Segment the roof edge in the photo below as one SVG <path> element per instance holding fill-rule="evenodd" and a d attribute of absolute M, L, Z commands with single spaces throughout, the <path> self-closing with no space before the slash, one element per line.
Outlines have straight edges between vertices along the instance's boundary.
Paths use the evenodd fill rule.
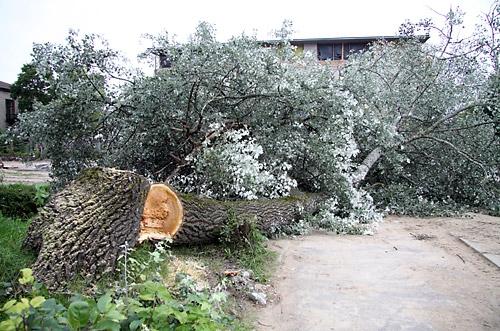
<path fill-rule="evenodd" d="M 412 37 L 396 35 L 390 36 L 369 36 L 347 37 L 338 37 L 316 38 L 303 38 L 289 39 L 290 44 L 309 43 L 320 43 L 343 42 L 371 42 L 379 40 L 394 41 L 411 39 Z M 416 35 L 415 38 L 421 42 L 424 43 L 431 37 L 427 34 L 425 35 Z M 260 43 L 265 44 L 273 44 L 280 43 L 282 40 L 261 40 Z"/>
<path fill-rule="evenodd" d="M 0 82 L 0 89 L 1 91 L 10 92 L 11 88 L 11 84 L 1 81 Z"/>

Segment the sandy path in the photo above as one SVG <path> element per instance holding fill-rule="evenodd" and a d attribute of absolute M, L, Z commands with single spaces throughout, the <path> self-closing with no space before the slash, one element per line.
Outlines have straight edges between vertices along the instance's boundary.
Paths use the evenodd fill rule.
<path fill-rule="evenodd" d="M 436 218 L 432 219 L 390 218 L 382 225 L 375 236 L 337 236 L 318 234 L 291 240 L 276 241 L 271 244 L 280 253 L 280 265 L 274 283 L 280 299 L 278 303 L 259 310 L 257 318 L 257 327 L 261 330 L 464 330 L 500 330 L 500 269 L 459 241 L 458 236 L 490 243 L 491 249 L 498 249 L 500 244 L 500 218 L 476 215 L 473 219 L 456 219 Z M 418 240 L 414 237 L 424 234 L 431 237 L 425 240 Z"/>
<path fill-rule="evenodd" d="M 16 161 L 2 161 L 4 168 L 0 169 L 0 173 L 3 178 L 3 183 L 9 184 L 14 183 L 34 184 L 41 183 L 48 183 L 51 179 L 49 175 L 50 161 L 38 161 L 27 163 Z"/>

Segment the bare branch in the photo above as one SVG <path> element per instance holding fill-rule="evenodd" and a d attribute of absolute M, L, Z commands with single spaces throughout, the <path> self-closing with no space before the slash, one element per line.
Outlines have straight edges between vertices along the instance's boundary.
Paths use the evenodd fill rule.
<path fill-rule="evenodd" d="M 430 136 L 422 136 L 417 139 L 427 139 L 435 141 L 446 145 L 451 147 L 451 148 L 471 162 L 479 166 L 485 173 L 486 174 L 488 173 L 483 164 L 480 162 L 471 157 L 470 155 L 465 152 L 461 150 L 452 143 L 449 141 L 442 139 Z"/>
<path fill-rule="evenodd" d="M 461 127 L 452 128 L 437 130 L 435 130 L 435 132 L 439 132 L 458 131 L 465 130 L 474 128 L 486 125 L 493 124 L 500 124 L 500 121 L 490 121 L 486 122 L 478 123 L 477 124 Z"/>
<path fill-rule="evenodd" d="M 431 126 L 420 132 L 414 135 L 402 143 L 397 145 L 403 145 L 426 136 L 431 133 L 437 128 L 445 122 L 449 120 L 466 111 L 471 110 L 478 106 L 480 104 L 474 103 L 473 103 L 460 108 L 456 110 L 443 117 L 435 122 Z"/>

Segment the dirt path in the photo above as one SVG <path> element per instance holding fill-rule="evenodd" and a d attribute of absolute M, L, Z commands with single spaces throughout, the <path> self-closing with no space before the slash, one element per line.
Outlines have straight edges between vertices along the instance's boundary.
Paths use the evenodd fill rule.
<path fill-rule="evenodd" d="M 280 253 L 280 265 L 274 283 L 280 299 L 273 305 L 260 309 L 257 314 L 257 325 L 260 330 L 461 330 L 500 330 L 500 269 L 458 239 L 460 237 L 488 243 L 492 250 L 500 249 L 500 218 L 477 215 L 472 219 L 435 218 L 431 219 L 400 218 L 392 217 L 382 224 L 376 236 L 337 236 L 317 234 L 296 239 L 275 241 L 271 244 Z"/>
<path fill-rule="evenodd" d="M 44 183 L 48 183 L 51 179 L 49 175 L 50 165 L 50 161 L 36 161 L 27 163 L 18 161 L 3 161 L 3 167 L 0 172 L 3 178 L 3 182 L 7 184 L 16 183 L 31 184 Z"/>

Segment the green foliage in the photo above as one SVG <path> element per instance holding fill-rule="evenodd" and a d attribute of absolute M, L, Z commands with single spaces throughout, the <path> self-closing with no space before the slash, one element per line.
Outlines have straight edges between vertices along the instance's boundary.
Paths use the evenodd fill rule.
<path fill-rule="evenodd" d="M 442 33 L 442 44 L 423 44 L 414 36 L 420 28 L 431 29 L 434 23 L 425 21 L 415 26 L 408 22 L 401 28 L 406 38 L 396 42 L 376 42 L 367 51 L 351 55 L 340 75 L 308 54 L 297 55 L 287 40 L 281 40 L 272 47 L 263 47 L 254 37 L 240 36 L 223 43 L 216 41 L 214 28 L 205 23 L 200 24 L 187 43 L 179 44 L 162 35 L 151 38 L 152 45 L 142 57 L 167 56 L 173 64 L 171 68 L 158 70 L 151 76 L 127 68 L 116 51 L 110 49 L 105 41 L 94 35 L 79 36 L 72 31 L 64 44 L 35 45 L 33 55 L 36 72 L 46 78 L 49 86 L 54 87 L 54 98 L 46 104 L 35 104 L 36 111 L 20 115 L 20 131 L 42 143 L 53 162 L 53 174 L 60 185 L 74 178 L 82 168 L 99 165 L 133 170 L 154 180 L 175 183 L 177 189 L 216 197 L 252 199 L 287 195 L 294 186 L 304 191 L 324 193 L 338 201 L 335 212 L 326 210 L 325 219 L 344 217 L 361 224 L 380 219 L 362 188 L 363 184 L 403 185 L 418 191 L 427 189 L 426 195 L 448 197 L 458 203 L 496 211 L 500 198 L 498 160 L 500 145 L 497 132 L 498 48 L 489 46 L 498 44 L 498 33 L 486 34 L 487 30 L 499 32 L 498 18 L 500 13 L 496 5 L 487 26 L 469 40 L 454 35 L 462 21 L 462 13 L 449 11 L 444 27 L 434 27 Z M 279 34 L 284 37 L 290 28 L 286 27 Z M 227 139 L 236 134 L 239 139 Z"/>
<path fill-rule="evenodd" d="M 317 63 L 314 59 L 297 57 L 292 46 L 285 42 L 278 48 L 263 48 L 255 38 L 241 36 L 224 43 L 216 42 L 213 28 L 202 23 L 188 43 L 183 44 L 173 43 L 163 36 L 153 39 L 152 52 L 168 54 L 175 65 L 150 77 L 142 73 L 130 74 L 121 65 L 119 56 L 96 36 L 78 36 L 72 32 L 64 45 L 36 45 L 33 57 L 40 72 L 52 71 L 51 85 L 56 87 L 56 98 L 35 112 L 21 115 L 21 128 L 46 146 L 47 154 L 53 161 L 53 174 L 61 183 L 71 179 L 83 168 L 95 164 L 130 169 L 157 180 L 164 180 L 174 175 L 188 176 L 195 171 L 194 162 L 210 147 L 219 146 L 225 133 L 241 129 L 247 130 L 249 135 L 239 142 L 244 148 L 223 148 L 240 160 L 246 156 L 254 154 L 254 166 L 243 168 L 244 162 L 237 162 L 245 173 L 237 177 L 240 168 L 226 162 L 224 170 L 215 163 L 199 168 L 198 178 L 215 178 L 205 190 L 225 197 L 236 191 L 238 196 L 261 186 L 258 196 L 286 195 L 295 182 L 301 187 L 317 191 L 335 187 L 344 178 L 338 174 L 350 167 L 350 159 L 356 150 L 351 134 L 353 121 L 357 117 L 351 98 L 337 88 L 330 69 Z M 249 146 L 259 149 L 258 153 L 248 152 Z M 286 165 L 284 171 L 278 165 Z M 287 181 L 287 172 L 292 178 Z"/>
<path fill-rule="evenodd" d="M 50 86 L 49 81 L 51 73 L 47 72 L 44 76 L 38 72 L 35 64 L 30 63 L 23 65 L 21 72 L 18 76 L 17 80 L 11 85 L 11 94 L 13 98 L 17 98 L 20 110 L 23 111 L 33 111 L 35 102 L 39 102 L 42 104 L 48 104 L 54 97 L 54 90 Z"/>
<path fill-rule="evenodd" d="M 22 249 L 21 245 L 24 239 L 29 223 L 25 220 L 8 218 L 3 216 L 0 216 L 0 270 L 0 303 L 9 290 L 11 281 L 15 279 L 20 269 L 30 266 L 35 259 L 33 254 Z"/>
<path fill-rule="evenodd" d="M 121 276 L 124 286 L 123 290 L 126 294 L 129 291 L 128 286 L 137 282 L 143 282 L 147 280 L 163 278 L 168 272 L 168 263 L 165 262 L 170 256 L 169 244 L 171 243 L 171 239 L 165 239 L 154 244 L 146 242 L 137 247 L 132 249 L 123 247 L 126 252 L 118 258 L 118 262 L 117 271 Z"/>
<path fill-rule="evenodd" d="M 113 126 L 108 120 L 107 114 L 113 106 L 107 100 L 115 100 L 116 86 L 107 80 L 112 76 L 123 76 L 113 61 L 119 57 L 117 53 L 107 47 L 106 43 L 95 35 L 89 35 L 79 39 L 76 33 L 71 31 L 67 39 L 67 45 L 35 44 L 33 52 L 33 62 L 36 66 L 37 73 L 45 78 L 54 96 L 47 104 L 39 103 L 33 104 L 36 111 L 20 114 L 20 126 L 22 135 L 31 138 L 38 143 L 43 144 L 48 156 L 53 164 L 52 171 L 55 178 L 73 178 L 84 168 L 92 165 L 94 161 L 100 157 L 102 144 L 102 130 L 104 122 Z M 23 117 L 31 120 L 23 122 Z"/>
<path fill-rule="evenodd" d="M 495 129 L 495 134 L 500 140 L 500 121 L 497 119 L 500 118 L 500 73 L 497 73 L 491 76 L 489 81 L 488 88 L 486 92 L 486 102 L 481 108 L 484 114 L 493 122 Z"/>
<path fill-rule="evenodd" d="M 10 131 L 0 131 L 0 156 L 19 157 L 28 157 L 28 145 L 25 140 L 20 138 L 15 135 Z"/>
<path fill-rule="evenodd" d="M 346 200 L 352 205 L 348 208 L 341 208 L 339 201 L 333 198 L 326 200 L 318 213 L 307 218 L 307 222 L 311 227 L 331 231 L 340 234 L 351 234 L 355 235 L 364 234 L 373 234 L 376 224 L 382 220 L 382 214 L 376 210 L 371 196 L 363 190 L 352 190 L 350 199 Z"/>
<path fill-rule="evenodd" d="M 77 294 L 72 297 L 69 302 L 60 301 L 55 298 L 46 298 L 51 295 L 44 290 L 33 278 L 31 269 L 21 269 L 21 276 L 18 281 L 24 290 L 19 298 L 15 298 L 6 302 L 0 310 L 6 318 L 0 322 L 0 330 L 37 329 L 66 330 L 190 330 L 234 330 L 238 328 L 233 319 L 222 311 L 222 305 L 226 299 L 225 295 L 221 292 L 198 291 L 193 281 L 189 276 L 180 274 L 176 278 L 176 286 L 171 290 L 167 289 L 161 279 L 139 281 L 130 284 L 126 292 L 119 291 L 108 291 L 104 294 L 94 298 Z M 160 253 L 151 252 L 149 261 L 157 267 L 161 264 L 165 255 L 164 247 L 159 246 Z"/>
<path fill-rule="evenodd" d="M 208 146 L 201 151 L 191 167 L 195 170 L 186 176 L 181 175 L 174 178 L 172 182 L 173 186 L 182 188 L 186 192 L 191 192 L 218 199 L 256 199 L 260 197 L 274 198 L 286 195 L 297 185 L 296 181 L 290 178 L 286 172 L 292 167 L 288 163 L 280 164 L 266 164 L 259 161 L 263 151 L 262 147 L 249 137 L 249 131 L 244 129 L 227 132 L 219 137 L 216 146 Z"/>
<path fill-rule="evenodd" d="M 0 212 L 4 215 L 12 217 L 19 217 L 23 218 L 32 216 L 36 213 L 38 208 L 43 206 L 47 202 L 50 195 L 49 190 L 50 190 L 49 185 L 45 184 L 28 185 L 24 184 L 0 184 Z"/>
<path fill-rule="evenodd" d="M 442 44 L 421 44 L 417 40 L 395 43 L 376 43 L 368 52 L 350 57 L 343 81 L 344 85 L 356 99 L 363 112 L 363 117 L 356 125 L 355 135 L 360 149 L 358 162 L 365 162 L 373 151 L 378 150 L 380 156 L 369 165 L 365 180 L 368 186 L 378 185 L 377 190 L 388 190 L 387 196 L 404 187 L 403 191 L 414 192 L 411 196 L 415 198 L 413 211 L 407 198 L 402 197 L 388 202 L 381 193 L 376 196 L 389 205 L 391 209 L 420 214 L 425 209 L 432 213 L 438 212 L 433 204 L 442 205 L 444 199 L 449 208 L 463 204 L 492 211 L 497 209 L 500 198 L 499 169 L 500 141 L 497 134 L 498 120 L 495 116 L 495 81 L 491 76 L 493 67 L 483 60 L 483 50 L 465 42 L 456 42 L 454 33 L 461 22 L 461 14 L 450 11 L 446 16 L 447 22 L 439 31 L 444 31 Z M 497 56 L 498 49 L 490 54 Z"/>
<path fill-rule="evenodd" d="M 172 293 L 160 282 L 148 281 L 134 285 L 134 294 L 129 298 L 120 298 L 109 292 L 101 296 L 97 300 L 79 295 L 75 295 L 67 307 L 63 305 L 54 298 L 47 299 L 39 294 L 39 284 L 33 282 L 33 278 L 24 274 L 31 269 L 25 269 L 19 282 L 26 286 L 28 296 L 10 300 L 5 303 L 1 310 L 8 318 L 0 322 L 0 330 L 32 330 L 36 329 L 67 330 L 85 330 L 90 328 L 94 330 L 137 330 L 147 328 L 162 330 L 212 330 L 231 329 L 232 320 L 220 310 L 220 303 L 225 300 L 224 296 L 202 292 L 193 292 L 187 280 L 180 281 L 178 291 L 185 294 L 177 297 Z"/>
<path fill-rule="evenodd" d="M 267 238 L 259 231 L 255 223 L 255 218 L 247 215 L 236 215 L 231 209 L 228 213 L 228 221 L 221 234 L 221 243 L 225 246 L 224 251 L 228 257 L 236 260 L 242 267 L 253 271 L 255 279 L 259 281 L 268 281 L 270 269 L 276 257 L 275 253 L 266 247 Z"/>
<path fill-rule="evenodd" d="M 368 189 L 381 208 L 385 208 L 388 212 L 392 214 L 414 216 L 456 216 L 467 211 L 467 206 L 455 202 L 449 197 L 441 197 L 431 196 L 423 190 L 418 190 L 403 184 L 393 184 L 387 187 L 383 187 L 378 185 Z"/>

